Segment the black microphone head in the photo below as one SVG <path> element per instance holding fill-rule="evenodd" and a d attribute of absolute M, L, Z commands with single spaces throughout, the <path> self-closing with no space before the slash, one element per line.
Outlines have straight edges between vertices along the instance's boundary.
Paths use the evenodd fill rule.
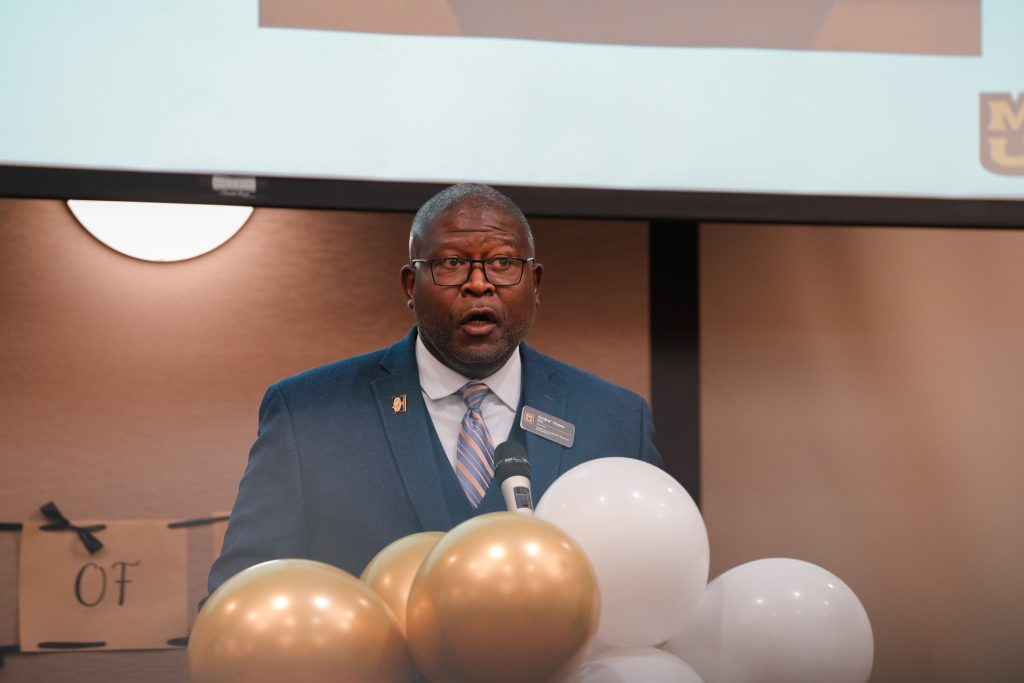
<path fill-rule="evenodd" d="M 508 441 L 498 445 L 495 450 L 495 478 L 499 485 L 510 476 L 522 476 L 530 479 L 532 470 L 525 451 L 520 443 L 512 441 Z"/>

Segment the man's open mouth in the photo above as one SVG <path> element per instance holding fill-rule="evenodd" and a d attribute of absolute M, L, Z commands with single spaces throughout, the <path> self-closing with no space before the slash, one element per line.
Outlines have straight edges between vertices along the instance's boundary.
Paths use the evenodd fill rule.
<path fill-rule="evenodd" d="M 461 319 L 460 324 L 466 332 L 475 333 L 485 333 L 489 332 L 496 326 L 497 318 L 493 312 L 485 310 L 470 312 Z"/>

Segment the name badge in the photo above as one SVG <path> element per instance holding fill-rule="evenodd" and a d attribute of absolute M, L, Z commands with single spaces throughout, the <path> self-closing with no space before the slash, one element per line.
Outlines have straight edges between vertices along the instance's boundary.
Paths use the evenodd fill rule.
<path fill-rule="evenodd" d="M 525 431 L 532 433 L 568 448 L 573 446 L 575 435 L 575 426 L 569 422 L 528 406 L 523 407 L 519 426 Z"/>

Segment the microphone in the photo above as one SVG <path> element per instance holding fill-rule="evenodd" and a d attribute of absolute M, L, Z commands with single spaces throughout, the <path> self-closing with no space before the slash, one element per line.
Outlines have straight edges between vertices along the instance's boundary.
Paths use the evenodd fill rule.
<path fill-rule="evenodd" d="M 508 510 L 520 514 L 533 515 L 533 504 L 531 490 L 531 467 L 524 449 L 518 442 L 508 441 L 497 446 L 495 450 L 495 478 L 500 486 Z"/>

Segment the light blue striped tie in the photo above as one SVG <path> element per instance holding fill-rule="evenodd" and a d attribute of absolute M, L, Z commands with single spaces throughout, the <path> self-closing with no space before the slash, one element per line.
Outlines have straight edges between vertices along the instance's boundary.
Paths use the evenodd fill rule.
<path fill-rule="evenodd" d="M 493 477 L 493 463 L 494 445 L 480 411 L 483 400 L 491 390 L 483 383 L 469 383 L 458 391 L 468 408 L 461 424 L 457 445 L 456 462 L 456 473 L 464 491 L 472 506 L 476 508 L 482 500 Z"/>

